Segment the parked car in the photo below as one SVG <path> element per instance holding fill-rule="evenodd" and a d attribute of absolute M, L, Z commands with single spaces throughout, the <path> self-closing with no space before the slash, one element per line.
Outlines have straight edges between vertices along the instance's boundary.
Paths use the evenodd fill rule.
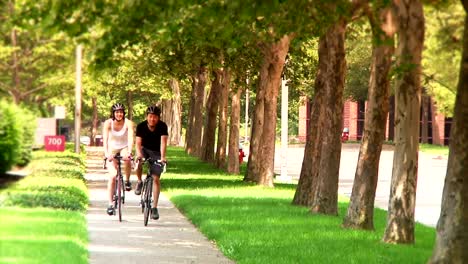
<path fill-rule="evenodd" d="M 89 136 L 80 136 L 80 143 L 85 145 L 89 146 L 91 141 Z"/>
<path fill-rule="evenodd" d="M 345 142 L 349 140 L 349 128 L 345 127 L 343 130 L 341 137 L 342 142 Z"/>

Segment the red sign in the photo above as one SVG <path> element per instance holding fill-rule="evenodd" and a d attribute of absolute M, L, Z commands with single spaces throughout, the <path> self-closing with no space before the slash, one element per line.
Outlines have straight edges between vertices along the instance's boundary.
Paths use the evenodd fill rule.
<path fill-rule="evenodd" d="M 44 142 L 45 150 L 48 151 L 59 151 L 63 152 L 65 149 L 65 136 L 63 135 L 59 135 L 61 136 L 45 136 L 44 138 Z"/>

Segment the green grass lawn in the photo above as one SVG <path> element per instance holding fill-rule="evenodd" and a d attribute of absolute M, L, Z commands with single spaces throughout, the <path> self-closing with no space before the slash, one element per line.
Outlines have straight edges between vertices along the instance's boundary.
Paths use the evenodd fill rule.
<path fill-rule="evenodd" d="M 86 219 L 83 213 L 73 211 L 69 211 L 41 208 L 0 207 L 0 214 L 1 223 L 0 232 L 0 263 L 68 263 L 87 263 L 88 254 L 87 247 L 87 229 Z"/>
<path fill-rule="evenodd" d="M 88 204 L 88 194 L 84 179 L 84 163 L 81 157 L 75 154 L 66 152 L 50 153 L 39 151 L 33 154 L 33 159 L 26 169 L 30 174 L 21 180 L 0 186 L 0 263 L 88 263 L 88 252 L 87 248 L 88 240 L 87 225 L 85 214 Z"/>
<path fill-rule="evenodd" d="M 448 156 L 449 152 L 449 150 L 448 146 L 444 146 L 428 144 L 420 144 L 419 147 L 420 147 L 420 151 L 423 152 L 437 155 Z"/>
<path fill-rule="evenodd" d="M 418 224 L 416 228 L 416 243 L 412 245 L 391 245 L 380 242 L 385 228 L 386 211 L 375 209 L 375 231 L 360 231 L 343 229 L 341 224 L 347 208 L 347 199 L 343 197 L 339 204 L 339 216 L 312 215 L 306 207 L 295 206 L 291 204 L 296 186 L 292 184 L 276 184 L 275 188 L 265 188 L 243 183 L 241 175 L 228 175 L 218 171 L 208 164 L 204 164 L 191 157 L 187 157 L 181 149 L 170 148 L 169 153 L 170 162 L 162 183 L 163 190 L 183 213 L 210 239 L 214 241 L 224 254 L 238 263 L 411 263 L 426 263 L 431 254 L 435 237 L 435 229 Z"/>

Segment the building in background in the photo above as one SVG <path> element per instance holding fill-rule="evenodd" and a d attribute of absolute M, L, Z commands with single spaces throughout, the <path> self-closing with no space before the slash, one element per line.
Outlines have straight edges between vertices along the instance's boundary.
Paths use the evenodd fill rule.
<path fill-rule="evenodd" d="M 420 123 L 420 142 L 438 145 L 448 145 L 452 118 L 446 118 L 444 115 L 437 112 L 437 108 L 430 96 L 424 95 L 422 101 Z M 345 101 L 343 115 L 344 115 L 342 128 L 349 128 L 349 140 L 356 141 L 360 141 L 363 135 L 364 129 L 365 112 L 367 104 L 366 101 Z M 298 137 L 300 142 L 305 142 L 307 133 L 309 128 L 310 112 L 312 104 L 310 99 L 304 99 L 304 104 L 299 107 L 299 133 Z M 390 108 L 389 115 L 387 119 L 386 141 L 394 141 L 394 112 L 395 106 L 393 95 L 390 99 Z"/>

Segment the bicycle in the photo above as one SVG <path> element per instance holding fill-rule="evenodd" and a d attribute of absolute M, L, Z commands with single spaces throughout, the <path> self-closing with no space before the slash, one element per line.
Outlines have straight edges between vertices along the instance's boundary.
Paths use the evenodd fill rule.
<path fill-rule="evenodd" d="M 114 209 L 116 209 L 118 209 L 119 222 L 123 221 L 122 220 L 122 206 L 125 202 L 125 192 L 123 188 L 124 184 L 124 181 L 121 169 L 121 160 L 124 158 L 119 154 L 117 154 L 113 156 L 118 162 L 117 173 L 115 178 L 114 197 L 113 195 Z M 104 163 L 103 168 L 107 170 L 106 162 L 107 164 L 107 157 L 104 158 Z M 114 210 L 114 216 L 116 212 Z"/>
<path fill-rule="evenodd" d="M 152 205 L 153 199 L 152 201 L 153 183 L 153 177 L 151 173 L 150 164 L 154 164 L 160 167 L 161 167 L 162 174 L 163 172 L 164 174 L 166 168 L 166 164 L 160 160 L 153 161 L 150 156 L 149 158 L 144 160 L 144 164 L 146 164 L 147 175 L 143 182 L 142 190 L 141 195 L 141 201 L 140 203 L 142 208 L 142 212 L 144 216 L 144 226 L 147 226 L 149 218 L 149 215 L 151 211 Z"/>

